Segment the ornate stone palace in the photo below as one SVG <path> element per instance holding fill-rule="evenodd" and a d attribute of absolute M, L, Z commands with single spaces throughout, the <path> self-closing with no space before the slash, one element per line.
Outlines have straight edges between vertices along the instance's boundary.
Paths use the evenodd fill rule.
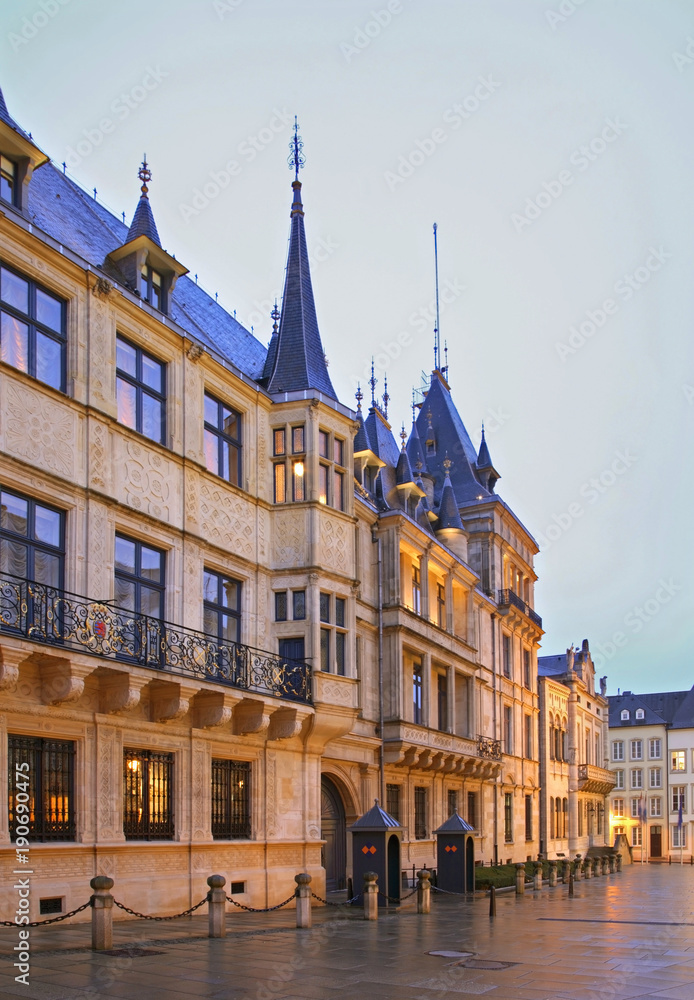
<path fill-rule="evenodd" d="M 119 900 L 143 912 L 171 913 L 203 898 L 209 873 L 224 873 L 239 900 L 259 907 L 287 898 L 297 871 L 311 872 L 317 892 L 342 888 L 351 871 L 348 826 L 378 799 L 403 827 L 403 868 L 435 863 L 433 830 L 456 810 L 475 828 L 478 858 L 526 860 L 541 849 L 537 654 L 543 624 L 534 607 L 536 541 L 495 490 L 498 477 L 485 440 L 475 449 L 454 405 L 445 368 L 436 367 L 409 434 L 396 444 L 385 408 L 373 396 L 365 413 L 338 402 L 326 365 L 312 294 L 297 153 L 284 295 L 267 348 L 191 280 L 178 255 L 162 249 L 149 198 L 150 169 L 143 163 L 141 196 L 129 228 L 70 180 L 11 118 L 0 93 L 0 488 L 0 763 L 10 786 L 0 805 L 0 853 L 4 880 L 14 878 L 17 843 L 29 842 L 33 868 L 31 918 L 79 906 L 95 873 L 114 877 Z"/>

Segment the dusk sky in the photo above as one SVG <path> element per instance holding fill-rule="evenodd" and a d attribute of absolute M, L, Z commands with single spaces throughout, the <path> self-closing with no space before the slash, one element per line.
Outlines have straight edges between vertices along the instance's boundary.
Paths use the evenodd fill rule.
<path fill-rule="evenodd" d="M 536 607 L 546 630 L 540 654 L 558 653 L 588 637 L 599 674 L 608 676 L 608 693 L 691 688 L 694 639 L 691 512 L 694 409 L 694 225 L 694 6 L 690 0 L 347 0 L 177 0 L 110 3 L 81 0 L 6 0 L 0 13 L 1 84 L 10 114 L 86 189 L 128 222 L 139 198 L 138 168 L 145 150 L 153 174 L 150 197 L 163 245 L 266 344 L 273 298 L 281 296 L 291 196 L 288 148 L 295 113 L 304 142 L 303 198 L 319 322 L 333 382 L 341 401 L 352 407 L 358 379 L 365 385 L 374 354 L 380 394 L 386 374 L 394 433 L 411 423 L 410 395 L 433 365 L 433 222 L 438 223 L 442 340 L 446 340 L 453 397 L 476 446 L 483 420 L 492 457 L 502 478 L 496 489 L 538 541 Z"/>

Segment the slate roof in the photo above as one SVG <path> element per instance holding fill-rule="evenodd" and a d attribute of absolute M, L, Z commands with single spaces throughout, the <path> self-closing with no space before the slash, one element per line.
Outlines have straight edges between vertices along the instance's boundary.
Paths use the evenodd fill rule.
<path fill-rule="evenodd" d="M 413 421 L 412 428 L 407 445 L 407 451 L 410 462 L 411 468 L 416 471 L 419 462 L 421 463 L 422 473 L 427 471 L 426 461 L 424 452 L 415 421 Z"/>
<path fill-rule="evenodd" d="M 356 418 L 358 425 L 358 429 L 354 439 L 354 444 L 353 449 L 355 454 L 361 453 L 367 451 L 374 451 L 363 418 L 360 406 L 357 411 Z"/>
<path fill-rule="evenodd" d="M 537 658 L 538 676 L 559 676 L 567 672 L 567 661 L 566 654 L 561 654 L 557 655 L 548 655 Z"/>
<path fill-rule="evenodd" d="M 23 130 L 9 114 L 2 90 L 0 88 L 0 120 L 4 121 L 9 126 L 20 135 L 28 141 L 33 143 L 33 139 Z"/>
<path fill-rule="evenodd" d="M 443 529 L 455 528 L 463 531 L 463 526 L 450 478 L 447 472 L 444 482 L 439 511 L 439 519 L 438 528 Z"/>
<path fill-rule="evenodd" d="M 397 485 L 406 485 L 414 482 L 414 479 L 407 452 L 403 446 L 398 459 L 396 470 L 396 481 Z"/>
<path fill-rule="evenodd" d="M 675 729 L 684 728 L 694 728 L 694 686 L 681 701 L 672 718 L 671 728 Z"/>
<path fill-rule="evenodd" d="M 36 226 L 96 268 L 102 268 L 107 255 L 127 241 L 129 228 L 97 201 L 91 198 L 50 162 L 36 170 L 28 187 L 28 216 Z M 221 355 L 253 380 L 261 378 L 267 350 L 258 340 L 190 278 L 185 276 L 179 279 L 174 290 L 170 307 L 171 318 L 193 338 Z"/>
<path fill-rule="evenodd" d="M 150 203 L 146 194 L 143 194 L 140 199 L 136 208 L 127 237 L 126 242 L 133 240 L 140 236 L 145 236 L 152 240 L 155 244 L 161 247 L 161 243 Z"/>
<path fill-rule="evenodd" d="M 455 813 L 433 832 L 435 833 L 450 833 L 473 832 L 474 828 L 457 813 Z"/>
<path fill-rule="evenodd" d="M 639 695 L 629 692 L 608 696 L 609 710 L 609 728 L 628 728 L 643 725 L 673 725 L 673 721 L 686 701 L 689 708 L 681 716 L 676 728 L 682 728 L 682 722 L 694 706 L 692 692 L 683 691 Z M 644 719 L 636 719 L 635 714 L 637 709 L 644 709 Z M 629 710 L 629 720 L 621 720 L 621 712 L 625 709 Z M 688 725 L 694 725 L 694 716 Z"/>
<path fill-rule="evenodd" d="M 382 830 L 390 828 L 399 828 L 400 824 L 384 810 L 379 805 L 376 799 L 374 806 L 352 824 L 351 830 L 371 831 Z"/>
<path fill-rule="evenodd" d="M 291 211 L 290 238 L 276 357 L 267 385 L 270 393 L 312 389 L 317 390 L 333 399 L 338 399 L 329 377 L 319 331 L 312 288 L 301 198 L 301 182 L 293 181 L 294 198 Z"/>
<path fill-rule="evenodd" d="M 489 449 L 485 437 L 484 428 L 482 428 L 482 438 L 476 464 L 479 469 L 489 468 L 493 468 L 493 464 L 490 455 Z"/>

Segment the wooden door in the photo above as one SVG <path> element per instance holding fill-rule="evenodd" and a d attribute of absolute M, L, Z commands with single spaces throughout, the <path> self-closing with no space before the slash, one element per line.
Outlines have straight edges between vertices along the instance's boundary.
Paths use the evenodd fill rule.
<path fill-rule="evenodd" d="M 322 804 L 321 827 L 321 838 L 326 841 L 322 853 L 322 862 L 326 872 L 326 891 L 336 891 L 345 887 L 346 875 L 346 824 L 344 808 L 339 792 L 333 782 L 324 775 L 321 780 Z"/>

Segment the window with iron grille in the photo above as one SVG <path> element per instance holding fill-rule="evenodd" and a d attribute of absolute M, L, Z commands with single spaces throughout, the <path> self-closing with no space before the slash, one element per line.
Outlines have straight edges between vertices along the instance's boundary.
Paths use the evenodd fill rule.
<path fill-rule="evenodd" d="M 123 827 L 125 839 L 144 840 L 172 839 L 174 835 L 173 792 L 173 754 L 147 750 L 124 749 L 123 766 L 124 799 L 123 804 L 124 823 Z"/>
<path fill-rule="evenodd" d="M 27 836 L 31 842 L 75 841 L 74 776 L 75 742 L 69 741 L 8 735 L 8 750 L 9 827 L 11 840 L 16 842 L 17 836 Z"/>
<path fill-rule="evenodd" d="M 386 784 L 386 809 L 387 813 L 400 823 L 400 804 L 401 786 L 398 784 Z"/>
<path fill-rule="evenodd" d="M 510 843 L 513 842 L 513 806 L 512 793 L 504 793 L 504 838 L 506 843 Z"/>
<path fill-rule="evenodd" d="M 532 804 L 532 795 L 525 795 L 525 840 L 530 842 L 533 838 L 533 827 Z"/>
<path fill-rule="evenodd" d="M 286 621 L 288 617 L 287 598 L 287 591 L 275 592 L 275 621 Z"/>
<path fill-rule="evenodd" d="M 165 429 L 166 371 L 163 363 L 118 334 L 116 341 L 116 358 L 117 418 L 120 423 L 133 429 L 150 439 L 161 444 L 165 443 Z"/>
<path fill-rule="evenodd" d="M 241 415 L 230 407 L 210 394 L 205 392 L 204 407 L 204 442 L 206 465 L 208 470 L 234 485 L 241 485 L 242 478 Z"/>
<path fill-rule="evenodd" d="M 0 359 L 11 366 L 58 390 L 65 391 L 66 383 L 66 303 L 28 279 L 2 265 L 0 269 Z"/>
<path fill-rule="evenodd" d="M 427 835 L 427 788 L 416 786 L 414 789 L 414 827 L 415 839 L 420 840 L 426 839 Z"/>
<path fill-rule="evenodd" d="M 465 818 L 469 824 L 474 829 L 478 829 L 477 812 L 477 792 L 467 792 L 467 814 Z"/>
<path fill-rule="evenodd" d="M 246 839 L 251 837 L 251 801 L 250 797 L 251 763 L 223 759 L 212 759 L 212 834 L 214 839 Z"/>

